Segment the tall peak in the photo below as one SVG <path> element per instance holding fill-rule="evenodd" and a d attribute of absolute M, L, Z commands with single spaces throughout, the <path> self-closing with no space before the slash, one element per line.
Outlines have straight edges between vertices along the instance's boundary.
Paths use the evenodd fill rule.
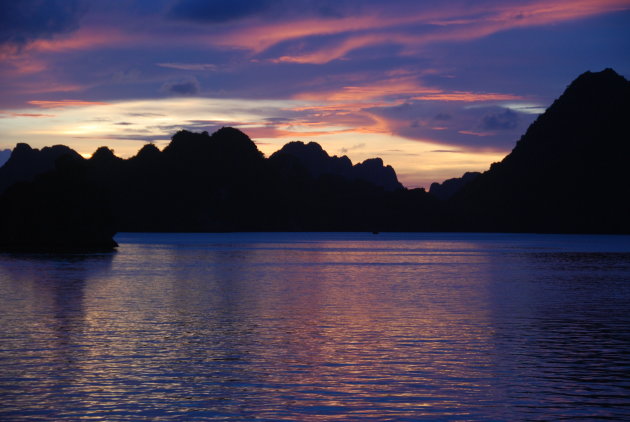
<path fill-rule="evenodd" d="M 630 82 L 610 68 L 599 72 L 585 72 L 572 82 L 561 96 L 531 125 L 510 154 L 464 188 L 459 196 L 482 212 L 475 217 L 488 222 L 489 228 L 514 231 L 602 232 L 628 232 L 630 228 L 627 223 L 629 190 L 627 166 L 627 159 L 630 155 L 630 124 Z"/>
<path fill-rule="evenodd" d="M 592 107 L 594 102 L 602 102 L 609 103 L 612 101 L 617 101 L 628 95 L 630 88 L 630 82 L 609 67 L 599 72 L 594 72 L 588 71 L 582 74 L 569 85 L 559 100 L 561 101 L 565 99 L 572 102 L 579 101 L 589 103 Z"/>
<path fill-rule="evenodd" d="M 585 81 L 603 81 L 622 82 L 626 79 L 611 68 L 607 68 L 603 70 L 598 72 L 587 71 L 580 75 L 572 84 L 579 83 Z"/>

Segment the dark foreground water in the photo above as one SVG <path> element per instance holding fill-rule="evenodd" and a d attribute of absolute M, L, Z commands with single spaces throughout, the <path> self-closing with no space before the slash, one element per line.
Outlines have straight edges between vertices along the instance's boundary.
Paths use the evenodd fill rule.
<path fill-rule="evenodd" d="M 123 234 L 116 237 L 121 246 L 116 254 L 76 255 L 0 255 L 0 420 L 305 420 L 491 420 L 630 419 L 630 237 L 521 235 L 421 234 L 180 234 Z"/>

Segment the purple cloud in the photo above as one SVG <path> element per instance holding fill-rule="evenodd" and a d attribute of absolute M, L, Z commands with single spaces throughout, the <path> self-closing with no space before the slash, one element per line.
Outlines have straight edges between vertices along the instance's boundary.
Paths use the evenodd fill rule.
<path fill-rule="evenodd" d="M 194 96 L 199 94 L 201 89 L 199 82 L 196 78 L 189 78 L 183 80 L 173 81 L 169 81 L 162 85 L 161 91 L 175 96 Z"/>
<path fill-rule="evenodd" d="M 8 43 L 20 47 L 31 41 L 38 39 L 49 39 L 56 35 L 70 32 L 79 28 L 79 19 L 86 10 L 83 4 L 76 0 L 12 0 L 0 2 L 0 44 Z"/>
<path fill-rule="evenodd" d="M 489 114 L 483 117 L 481 127 L 481 129 L 486 130 L 493 131 L 500 130 L 498 131 L 510 130 L 515 129 L 518 125 L 518 114 L 509 109 L 507 109 L 501 112 Z"/>

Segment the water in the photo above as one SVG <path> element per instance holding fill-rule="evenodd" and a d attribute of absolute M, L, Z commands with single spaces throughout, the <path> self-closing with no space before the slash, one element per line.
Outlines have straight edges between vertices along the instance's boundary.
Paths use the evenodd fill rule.
<path fill-rule="evenodd" d="M 290 420 L 313 421 L 346 420 L 493 420 L 630 419 L 630 239 L 625 236 L 495 235 L 453 234 L 121 234 L 117 238 L 121 246 L 116 254 L 56 255 L 0 255 L 0 420 Z"/>

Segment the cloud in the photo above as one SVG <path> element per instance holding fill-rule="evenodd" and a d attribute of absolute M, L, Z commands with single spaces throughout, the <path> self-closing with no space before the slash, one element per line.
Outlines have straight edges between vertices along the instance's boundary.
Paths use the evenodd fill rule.
<path fill-rule="evenodd" d="M 318 101 L 350 102 L 355 103 L 380 99 L 387 97 L 397 97 L 399 98 L 411 95 L 425 94 L 428 95 L 442 93 L 439 89 L 425 87 L 418 83 L 417 78 L 406 76 L 405 77 L 393 78 L 378 80 L 373 80 L 368 83 L 349 85 L 334 90 L 326 91 L 319 90 L 310 92 L 302 92 L 295 97 L 303 100 Z"/>
<path fill-rule="evenodd" d="M 246 26 L 237 26 L 234 30 L 228 31 L 214 38 L 213 42 L 220 46 L 239 49 L 248 49 L 255 53 L 260 53 L 278 44 L 290 41 L 304 42 L 304 38 L 319 36 L 327 36 L 359 31 L 376 30 L 385 26 L 379 17 L 369 15 L 363 16 L 359 15 L 333 19 L 309 16 L 305 14 L 292 20 L 288 19 L 272 22 L 265 20 L 264 22 Z M 277 61 L 289 61 L 307 63 L 323 63 L 338 58 L 340 54 L 344 54 L 356 47 L 367 46 L 365 41 L 356 41 L 347 40 L 341 48 L 335 42 L 322 49 L 323 51 L 313 53 L 313 58 L 306 57 L 300 60 L 300 54 L 286 55 L 284 60 Z M 380 39 L 373 37 L 368 37 L 371 41 L 381 44 Z M 333 51 L 324 51 L 328 48 Z"/>
<path fill-rule="evenodd" d="M 145 113 L 127 113 L 127 116 L 132 117 L 164 117 L 168 115 L 161 113 L 155 113 L 147 112 Z"/>
<path fill-rule="evenodd" d="M 510 94 L 490 93 L 479 93 L 471 92 L 455 91 L 453 92 L 443 92 L 432 94 L 425 94 L 411 98 L 411 99 L 426 101 L 456 101 L 467 102 L 490 101 L 506 101 L 523 99 L 519 96 Z"/>
<path fill-rule="evenodd" d="M 48 114 L 34 113 L 12 113 L 12 116 L 17 117 L 25 117 L 42 118 L 55 117 L 55 115 Z"/>
<path fill-rule="evenodd" d="M 345 109 L 351 104 L 359 105 L 363 108 L 381 105 L 393 105 L 392 101 L 398 105 L 405 107 L 405 103 L 409 101 L 456 102 L 471 102 L 507 101 L 522 100 L 521 96 L 510 94 L 461 91 L 446 91 L 439 88 L 426 86 L 419 82 L 416 76 L 403 76 L 343 86 L 332 90 L 316 90 L 297 94 L 294 98 L 310 101 L 324 101 L 342 103 Z M 366 104 L 367 101 L 376 101 L 377 104 Z M 390 103 L 383 103 L 386 99 Z"/>
<path fill-rule="evenodd" d="M 347 147 L 341 147 L 339 151 L 343 154 L 347 154 L 349 151 L 361 149 L 365 147 L 367 145 L 364 143 L 360 143 Z"/>
<path fill-rule="evenodd" d="M 435 150 L 459 150 L 480 152 L 495 151 L 508 151 L 519 136 L 522 128 L 527 126 L 537 116 L 529 114 L 517 113 L 498 104 L 483 102 L 472 104 L 466 102 L 412 101 L 400 106 L 386 106 L 363 110 L 379 121 L 382 128 L 393 135 L 415 141 L 432 143 L 436 146 Z"/>
<path fill-rule="evenodd" d="M 507 109 L 502 112 L 490 114 L 483 117 L 481 125 L 481 129 L 486 130 L 492 131 L 503 130 L 510 130 L 515 129 L 518 125 L 519 119 L 517 113 L 516 113 L 509 109 Z"/>
<path fill-rule="evenodd" d="M 531 114 L 536 115 L 544 113 L 546 109 L 543 105 L 537 104 L 518 102 L 520 103 L 508 103 L 502 104 L 505 108 L 526 114 Z"/>
<path fill-rule="evenodd" d="M 433 118 L 434 120 L 439 121 L 447 121 L 451 119 L 453 117 L 449 114 L 445 113 L 437 113 Z"/>
<path fill-rule="evenodd" d="M 161 91 L 176 96 L 193 96 L 199 94 L 201 88 L 199 83 L 196 78 L 183 79 L 183 80 L 167 82 L 161 86 Z"/>
<path fill-rule="evenodd" d="M 47 101 L 45 100 L 33 100 L 27 103 L 41 108 L 56 108 L 77 107 L 90 106 L 105 105 L 109 104 L 105 102 L 92 101 L 72 100 Z"/>
<path fill-rule="evenodd" d="M 36 52 L 58 52 L 83 50 L 88 51 L 104 47 L 109 47 L 113 46 L 120 47 L 122 42 L 126 45 L 137 44 L 141 42 L 148 42 L 150 36 L 145 35 L 131 34 L 119 29 L 115 27 L 95 27 L 93 28 L 81 28 L 67 36 L 61 37 L 54 39 L 40 39 L 35 41 L 29 45 L 29 50 Z"/>
<path fill-rule="evenodd" d="M 469 130 L 461 130 L 457 132 L 464 135 L 468 135 L 480 137 L 488 137 L 493 135 L 495 133 L 491 132 L 484 132 Z"/>
<path fill-rule="evenodd" d="M 480 1 L 463 4 L 456 2 L 405 2 L 384 5 L 380 2 L 353 2 L 357 9 L 354 13 L 345 13 L 351 2 L 345 2 L 344 7 L 332 8 L 341 12 L 325 14 L 307 6 L 315 2 L 280 2 L 287 10 L 276 7 L 266 10 L 271 12 L 263 19 L 253 20 L 246 25 L 239 25 L 215 36 L 211 42 L 218 46 L 249 50 L 258 55 L 276 45 L 288 52 L 268 59 L 274 62 L 321 64 L 345 57 L 353 50 L 389 43 L 400 45 L 402 54 L 408 55 L 417 54 L 429 44 L 475 40 L 506 30 L 553 24 L 605 13 L 630 9 L 628 0 L 533 0 L 535 1 L 510 3 Z M 321 40 L 334 35 L 344 37 L 322 45 Z M 258 12 L 251 11 L 252 17 L 265 9 L 261 8 Z M 246 16 L 239 12 L 239 17 Z"/>
<path fill-rule="evenodd" d="M 202 71 L 213 71 L 217 70 L 217 66 L 215 64 L 203 63 L 158 63 L 157 66 L 181 70 Z"/>
<path fill-rule="evenodd" d="M 0 111 L 0 118 L 13 117 L 20 117 L 41 118 L 45 118 L 54 117 L 56 116 L 51 114 L 33 113 L 20 113 L 4 111 Z"/>
<path fill-rule="evenodd" d="M 392 44 L 400 43 L 401 44 L 408 42 L 410 37 L 399 34 L 376 33 L 350 37 L 340 42 L 338 41 L 311 53 L 294 55 L 294 56 L 287 55 L 270 61 L 277 63 L 287 62 L 292 63 L 324 64 L 337 59 L 343 58 L 349 53 L 355 50 L 365 47 L 369 47 L 377 45 Z"/>
<path fill-rule="evenodd" d="M 85 11 L 85 7 L 77 0 L 8 0 L 0 2 L 0 44 L 12 44 L 20 47 L 32 41 L 39 39 L 49 39 L 56 35 L 71 32 L 79 28 L 79 20 Z"/>

